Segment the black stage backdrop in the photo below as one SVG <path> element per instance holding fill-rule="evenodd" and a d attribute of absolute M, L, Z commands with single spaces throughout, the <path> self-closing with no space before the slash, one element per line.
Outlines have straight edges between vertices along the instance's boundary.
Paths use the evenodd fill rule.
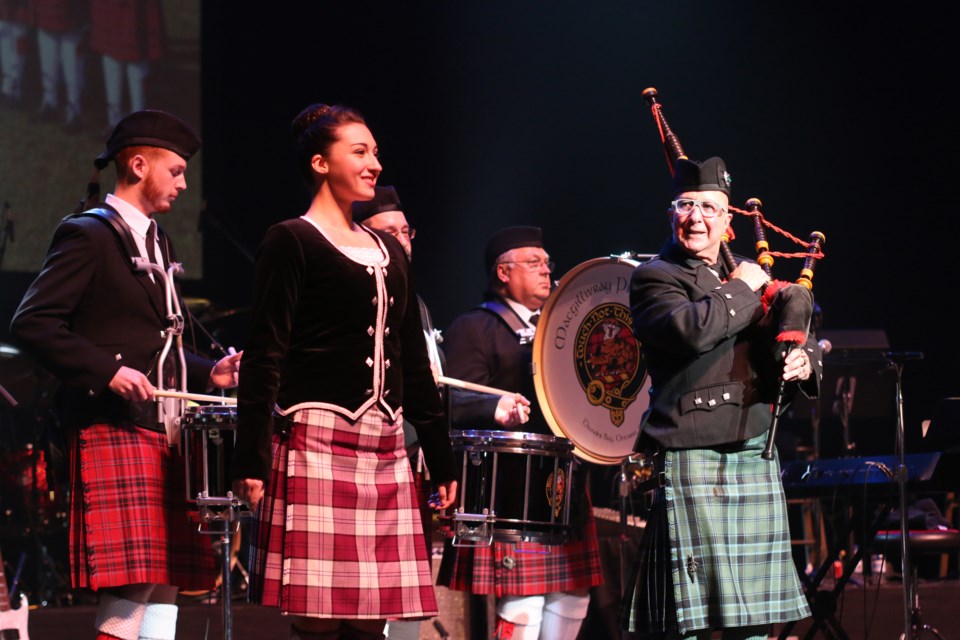
<path fill-rule="evenodd" d="M 847 6 L 843 3 L 511 2 L 320 3 L 204 2 L 202 10 L 203 248 L 202 280 L 185 282 L 188 294 L 208 300 L 201 317 L 224 343 L 243 348 L 256 246 L 269 224 L 303 213 L 308 198 L 292 160 L 288 126 L 300 109 L 312 102 L 345 103 L 364 113 L 382 151 L 382 183 L 396 186 L 417 234 L 413 253 L 418 287 L 441 329 L 479 300 L 484 284 L 482 254 L 485 241 L 496 229 L 513 224 L 539 224 L 558 267 L 555 277 L 589 259 L 625 252 L 656 253 L 667 236 L 668 171 L 656 129 L 640 92 L 656 86 L 667 117 L 691 158 L 722 155 L 733 176 L 734 205 L 759 196 L 769 220 L 805 239 L 815 229 L 828 238 L 813 282 L 825 330 L 879 330 L 893 350 L 923 353 L 903 369 L 907 428 L 916 431 L 940 398 L 960 394 L 956 371 L 960 351 L 954 332 L 955 287 L 950 279 L 959 226 L 948 201 L 957 174 L 955 109 L 947 88 L 956 71 L 949 23 L 933 10 Z M 870 421 L 866 437 L 891 450 L 895 436 L 892 385 L 883 383 L 877 393 L 856 399 Z M 3 273 L 2 337 L 26 280 Z M 735 252 L 753 256 L 751 221 L 735 219 Z M 802 261 L 779 260 L 773 270 L 778 279 L 796 280 Z M 861 376 L 883 378 L 882 363 L 867 365 Z M 773 239 L 774 250 L 791 251 L 795 246 Z"/>

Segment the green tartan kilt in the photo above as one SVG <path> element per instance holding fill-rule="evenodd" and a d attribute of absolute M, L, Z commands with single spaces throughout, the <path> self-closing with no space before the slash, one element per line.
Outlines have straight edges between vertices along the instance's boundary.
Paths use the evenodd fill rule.
<path fill-rule="evenodd" d="M 792 557 L 788 521 L 778 462 L 761 458 L 766 441 L 766 433 L 735 446 L 710 449 L 667 450 L 659 458 L 666 482 L 657 494 L 624 600 L 621 619 L 625 629 L 639 633 L 672 630 L 684 633 L 700 629 L 715 629 L 765 625 L 801 619 L 811 614 Z"/>

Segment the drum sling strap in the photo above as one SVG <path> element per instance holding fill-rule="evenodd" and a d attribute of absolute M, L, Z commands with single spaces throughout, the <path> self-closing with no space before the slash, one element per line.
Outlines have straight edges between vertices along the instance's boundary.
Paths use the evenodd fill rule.
<path fill-rule="evenodd" d="M 110 228 L 121 252 L 126 258 L 128 264 L 134 273 L 140 272 L 133 260 L 142 257 L 134 239 L 130 227 L 117 212 L 112 209 L 104 207 L 96 207 L 82 212 L 69 215 L 66 219 L 83 216 L 94 218 L 102 222 Z M 134 418 L 134 422 L 156 431 L 153 426 L 159 421 L 154 417 L 156 410 L 150 409 Z M 164 259 L 169 262 L 169 251 L 166 235 L 157 225 L 157 231 Z M 160 352 L 158 350 L 149 369 L 143 373 L 149 377 L 153 376 Z M 157 282 L 157 301 L 162 300 L 161 288 Z M 134 411 L 138 411 L 135 403 L 130 405 Z"/>
<path fill-rule="evenodd" d="M 516 334 L 521 345 L 532 344 L 535 330 L 530 327 L 520 318 L 518 314 L 505 303 L 499 300 L 489 300 L 480 304 L 477 308 L 485 310 L 496 315 Z"/>
<path fill-rule="evenodd" d="M 108 226 L 112 231 L 120 249 L 127 258 L 132 270 L 137 271 L 132 260 L 141 256 L 133 237 L 129 226 L 118 213 L 111 209 L 100 207 L 90 209 L 78 214 L 71 214 L 68 218 L 83 216 L 91 217 L 99 220 Z M 164 232 L 157 226 L 158 235 L 164 256 L 169 261 L 169 251 L 167 247 L 167 240 Z"/>

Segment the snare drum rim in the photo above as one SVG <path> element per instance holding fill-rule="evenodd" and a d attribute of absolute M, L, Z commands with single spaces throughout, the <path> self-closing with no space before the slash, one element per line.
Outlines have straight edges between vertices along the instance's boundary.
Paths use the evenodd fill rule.
<path fill-rule="evenodd" d="M 619 464 L 632 453 L 632 442 L 629 446 L 630 449 L 620 456 L 606 456 L 586 449 L 578 442 L 565 432 L 558 418 L 554 413 L 551 395 L 544 382 L 543 352 L 546 346 L 546 331 L 537 331 L 534 338 L 533 349 L 533 379 L 539 406 L 546 421 L 552 431 L 559 437 L 570 439 L 574 445 L 573 454 L 588 462 L 603 465 Z M 541 319 L 537 325 L 541 327 L 546 327 L 550 316 L 559 297 L 558 292 L 563 291 L 566 286 L 583 272 L 600 264 L 624 264 L 634 268 L 640 265 L 641 261 L 619 256 L 610 256 L 587 260 L 574 267 L 562 277 L 541 309 Z"/>
<path fill-rule="evenodd" d="M 236 428 L 237 418 L 237 408 L 233 405 L 198 405 L 187 407 L 181 420 L 181 429 L 203 429 L 212 428 L 227 429 Z"/>
<path fill-rule="evenodd" d="M 468 451 L 478 450 L 517 453 L 525 453 L 536 452 L 548 456 L 561 456 L 565 457 L 572 454 L 574 449 L 574 444 L 569 438 L 557 436 L 524 432 L 514 432 L 490 430 L 461 430 L 450 434 L 451 442 L 455 451 L 463 450 Z"/>

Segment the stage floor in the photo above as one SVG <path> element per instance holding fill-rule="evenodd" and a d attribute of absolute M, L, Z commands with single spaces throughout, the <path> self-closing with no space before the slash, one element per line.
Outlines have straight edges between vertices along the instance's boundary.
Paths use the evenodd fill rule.
<path fill-rule="evenodd" d="M 864 586 L 849 585 L 844 589 L 828 634 L 821 629 L 812 637 L 839 638 L 838 629 L 853 639 L 896 638 L 904 625 L 902 586 L 899 582 L 885 581 L 878 586 Z M 90 604 L 72 606 L 39 608 L 29 611 L 28 624 L 30 640 L 93 640 L 96 635 L 94 630 L 95 606 Z M 960 580 L 943 580 L 939 581 L 920 581 L 919 590 L 923 621 L 938 629 L 946 637 L 955 637 L 960 629 L 955 609 L 960 601 Z M 238 640 L 276 640 L 288 637 L 289 621 L 274 609 L 267 609 L 236 600 L 232 603 L 233 639 Z M 222 620 L 223 608 L 219 603 L 184 602 L 181 606 L 177 638 L 188 640 L 225 638 Z M 467 616 L 463 595 L 440 587 L 438 591 L 441 613 L 438 619 L 452 640 L 483 640 L 469 637 Z M 593 609 L 580 635 L 583 640 L 622 639 L 607 624 L 598 610 Z M 440 640 L 441 636 L 433 625 L 429 622 L 422 625 L 421 640 Z M 795 625 L 790 631 L 790 637 L 804 637 L 813 622 L 807 619 Z"/>
<path fill-rule="evenodd" d="M 886 575 L 881 581 L 858 573 L 833 604 L 828 597 L 820 600 L 830 606 L 815 618 L 798 622 L 789 628 L 789 638 L 802 638 L 819 623 L 810 638 L 886 639 L 898 637 L 904 626 L 903 586 L 897 575 Z M 619 631 L 616 621 L 621 590 L 620 579 L 621 557 L 633 558 L 642 529 L 630 526 L 622 538 L 620 527 L 599 517 L 597 523 L 605 584 L 592 590 L 589 612 L 579 636 L 580 640 L 633 640 Z M 96 595 L 90 592 L 70 593 L 74 604 L 63 606 L 63 597 L 55 601 L 61 606 L 34 607 L 28 613 L 28 632 L 30 640 L 93 640 L 95 636 Z M 492 597 L 476 599 L 471 605 L 464 594 L 437 586 L 440 615 L 421 625 L 421 640 L 444 640 L 436 626 L 445 630 L 450 640 L 486 640 L 477 632 L 472 638 L 470 630 L 484 625 L 470 624 L 471 611 L 486 611 L 487 629 L 493 631 Z M 288 638 L 289 620 L 277 611 L 245 602 L 243 573 L 238 567 L 232 575 L 234 594 L 231 604 L 233 640 L 275 640 Z M 960 624 L 955 611 L 960 600 L 960 585 L 953 557 L 947 579 L 920 579 L 918 586 L 923 621 L 936 628 L 947 638 L 960 637 Z M 224 638 L 223 607 L 219 602 L 205 602 L 183 597 L 181 601 L 177 637 L 181 640 L 215 640 Z M 439 570 L 439 539 L 433 560 L 434 578 Z M 832 590 L 833 584 L 829 577 L 820 586 L 820 590 Z M 784 631 L 783 626 L 771 630 L 775 638 Z M 920 576 L 936 576 L 940 573 L 921 572 Z M 917 568 L 928 569 L 926 563 Z"/>

